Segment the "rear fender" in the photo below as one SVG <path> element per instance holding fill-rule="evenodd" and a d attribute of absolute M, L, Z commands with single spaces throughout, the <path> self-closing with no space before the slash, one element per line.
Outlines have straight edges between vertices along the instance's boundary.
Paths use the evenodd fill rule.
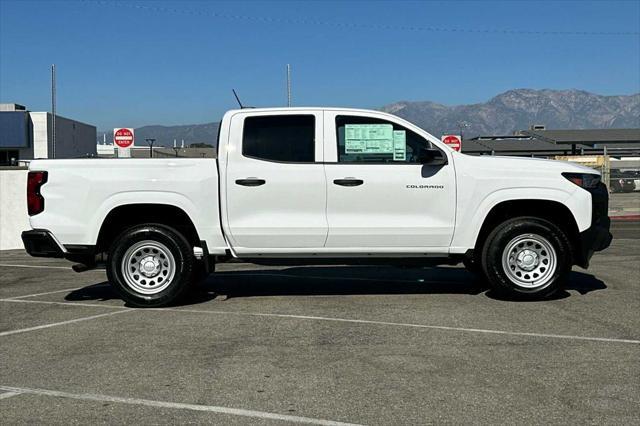
<path fill-rule="evenodd" d="M 168 205 L 181 209 L 191 220 L 200 239 L 205 241 L 213 254 L 224 253 L 225 244 L 217 218 L 218 212 L 213 205 L 210 218 L 192 203 L 190 199 L 180 193 L 161 191 L 129 191 L 115 194 L 105 199 L 96 211 L 91 220 L 91 225 L 87 227 L 88 234 L 85 239 L 96 244 L 101 227 L 109 213 L 116 208 L 127 205 L 146 204 Z M 166 224 L 171 225 L 171 218 L 167 218 Z"/>

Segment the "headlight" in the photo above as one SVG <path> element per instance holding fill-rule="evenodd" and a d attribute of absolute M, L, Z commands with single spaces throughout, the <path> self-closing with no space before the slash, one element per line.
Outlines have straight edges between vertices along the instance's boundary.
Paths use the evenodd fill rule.
<path fill-rule="evenodd" d="M 594 188 L 600 183 L 600 175 L 594 174 L 570 173 L 561 173 L 564 177 L 573 183 L 585 189 L 589 189 Z"/>

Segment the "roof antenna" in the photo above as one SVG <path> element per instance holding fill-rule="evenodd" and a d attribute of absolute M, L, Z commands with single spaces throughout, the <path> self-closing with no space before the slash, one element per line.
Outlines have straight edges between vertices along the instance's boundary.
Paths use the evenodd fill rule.
<path fill-rule="evenodd" d="M 232 89 L 232 91 L 241 109 L 244 109 L 244 107 L 241 102 L 235 90 L 236 89 Z"/>

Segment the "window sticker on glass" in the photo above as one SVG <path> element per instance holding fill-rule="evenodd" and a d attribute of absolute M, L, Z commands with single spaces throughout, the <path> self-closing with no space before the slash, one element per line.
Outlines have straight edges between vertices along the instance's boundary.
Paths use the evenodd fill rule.
<path fill-rule="evenodd" d="M 406 130 L 393 130 L 393 161 L 406 161 Z"/>
<path fill-rule="evenodd" d="M 345 154 L 392 154 L 394 151 L 393 125 L 389 124 L 345 124 Z"/>

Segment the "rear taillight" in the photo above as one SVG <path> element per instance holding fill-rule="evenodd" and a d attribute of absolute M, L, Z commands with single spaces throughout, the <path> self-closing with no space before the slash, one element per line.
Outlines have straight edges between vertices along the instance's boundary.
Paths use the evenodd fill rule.
<path fill-rule="evenodd" d="M 28 214 L 32 216 L 42 212 L 44 209 L 44 199 L 40 192 L 41 186 L 47 182 L 47 172 L 43 171 L 31 171 L 28 173 L 27 188 L 27 200 Z"/>

